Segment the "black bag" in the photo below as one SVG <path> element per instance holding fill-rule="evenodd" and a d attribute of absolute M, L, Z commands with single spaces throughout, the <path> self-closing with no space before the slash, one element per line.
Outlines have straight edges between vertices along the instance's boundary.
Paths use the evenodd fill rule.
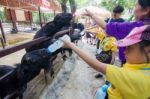
<path fill-rule="evenodd" d="M 112 59 L 112 52 L 110 51 L 103 51 L 99 54 L 96 54 L 96 59 L 100 61 L 101 62 L 105 63 L 110 64 Z"/>

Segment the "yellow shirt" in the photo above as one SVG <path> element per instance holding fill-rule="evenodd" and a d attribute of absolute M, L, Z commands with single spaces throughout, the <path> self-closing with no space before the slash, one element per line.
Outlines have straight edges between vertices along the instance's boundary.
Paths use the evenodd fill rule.
<path fill-rule="evenodd" d="M 112 84 L 111 87 L 108 88 L 108 91 L 109 99 L 146 99 L 150 98 L 150 63 L 148 64 L 130 64 L 126 63 L 123 67 L 124 68 L 120 68 L 112 65 L 107 65 L 106 74 L 106 79 Z"/>
<path fill-rule="evenodd" d="M 97 33 L 98 31 L 97 38 L 101 41 L 105 40 L 103 41 L 105 42 L 100 42 L 100 45 L 99 45 L 103 51 L 107 51 L 116 52 L 118 51 L 118 49 L 116 45 L 113 43 L 117 41 L 114 37 L 107 37 L 104 30 L 102 28 L 98 27 L 94 27 L 90 29 L 87 30 L 90 32 L 96 32 Z"/>
<path fill-rule="evenodd" d="M 117 52 L 118 49 L 117 46 L 113 43 L 117 41 L 114 37 L 105 37 L 107 36 L 103 33 L 100 33 L 100 31 L 97 35 L 97 36 L 100 41 L 100 45 L 99 45 L 103 51 L 107 51 L 111 50 L 111 52 Z"/>
<path fill-rule="evenodd" d="M 105 33 L 101 32 L 98 32 L 97 37 L 101 42 L 106 36 Z"/>
<path fill-rule="evenodd" d="M 89 32 L 91 32 L 95 33 L 102 32 L 104 33 L 104 30 L 101 28 L 97 26 L 93 26 L 95 27 L 90 27 L 86 30 Z"/>

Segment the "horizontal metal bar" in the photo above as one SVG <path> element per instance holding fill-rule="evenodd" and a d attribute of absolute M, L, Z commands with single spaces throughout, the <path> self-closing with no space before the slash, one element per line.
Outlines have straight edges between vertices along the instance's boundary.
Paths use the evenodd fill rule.
<path fill-rule="evenodd" d="M 36 39 L 32 41 L 31 41 L 21 44 L 11 47 L 10 47 L 0 50 L 0 57 L 2 57 L 12 53 L 18 51 L 22 49 L 27 48 L 33 45 L 40 43 L 49 39 L 51 38 L 42 37 L 37 39 Z"/>
<path fill-rule="evenodd" d="M 27 48 L 36 44 L 38 44 L 45 41 L 54 38 L 52 37 L 53 38 L 49 37 L 41 37 L 36 39 L 35 39 L 31 41 L 29 41 L 25 43 L 17 45 L 10 47 L 0 50 L 0 58 L 4 56 L 8 55 L 15 52 L 25 48 Z M 70 31 L 70 29 L 67 29 L 56 33 L 54 36 L 55 37 L 59 35 Z"/>
<path fill-rule="evenodd" d="M 0 57 L 2 57 L 10 54 L 11 53 L 15 52 L 21 49 L 29 47 L 35 44 L 37 44 L 47 40 L 52 39 L 50 37 L 46 38 L 48 37 L 40 37 L 40 38 L 32 40 L 33 41 L 26 42 L 26 43 L 15 46 L 1 50 L 0 51 Z M 57 34 L 52 37 L 55 37 L 67 32 L 70 32 L 70 29 L 66 29 L 68 30 L 64 30 L 56 33 Z M 12 73 L 14 71 L 11 71 L 9 72 L 1 77 L 0 76 L 0 81 L 1 81 Z"/>

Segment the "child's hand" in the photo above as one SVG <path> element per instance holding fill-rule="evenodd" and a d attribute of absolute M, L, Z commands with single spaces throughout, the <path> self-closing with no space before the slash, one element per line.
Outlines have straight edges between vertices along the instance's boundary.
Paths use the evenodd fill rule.
<path fill-rule="evenodd" d="M 83 15 L 90 16 L 91 16 L 90 13 L 91 15 L 91 11 L 87 8 L 85 8 L 85 14 Z"/>
<path fill-rule="evenodd" d="M 59 39 L 64 42 L 64 46 L 62 47 L 66 48 L 69 48 L 69 46 L 68 46 L 71 42 L 71 40 L 69 36 L 67 35 L 64 36 Z"/>

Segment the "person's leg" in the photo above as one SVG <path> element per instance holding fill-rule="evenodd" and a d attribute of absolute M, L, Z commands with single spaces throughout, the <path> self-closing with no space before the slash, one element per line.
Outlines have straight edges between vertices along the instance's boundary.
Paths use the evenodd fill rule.
<path fill-rule="evenodd" d="M 105 99 L 109 99 L 108 96 L 108 92 L 106 92 L 106 94 Z"/>

